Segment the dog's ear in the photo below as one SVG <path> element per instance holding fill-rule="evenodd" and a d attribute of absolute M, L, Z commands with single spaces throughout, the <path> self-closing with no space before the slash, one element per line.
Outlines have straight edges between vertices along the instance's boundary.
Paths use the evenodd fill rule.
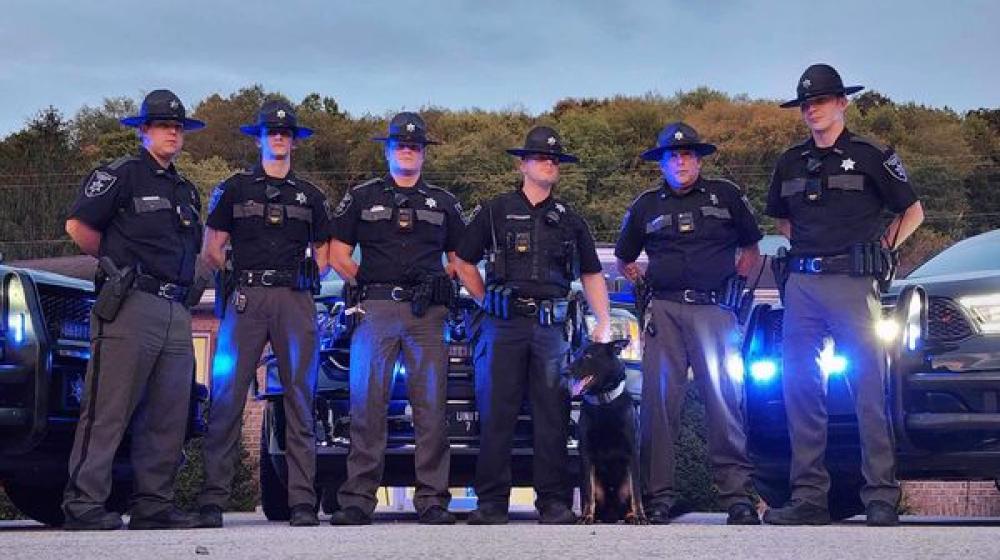
<path fill-rule="evenodd" d="M 630 339 L 626 338 L 613 341 L 611 343 L 614 354 L 617 355 L 621 353 L 630 343 Z"/>

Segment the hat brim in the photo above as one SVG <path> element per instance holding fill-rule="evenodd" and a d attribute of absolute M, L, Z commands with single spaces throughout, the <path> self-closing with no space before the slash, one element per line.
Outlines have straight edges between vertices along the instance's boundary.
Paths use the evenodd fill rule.
<path fill-rule="evenodd" d="M 506 149 L 508 154 L 522 158 L 529 155 L 541 155 L 557 157 L 561 163 L 579 163 L 579 157 L 566 153 L 542 150 L 535 150 L 519 148 Z"/>
<path fill-rule="evenodd" d="M 373 137 L 371 140 L 385 143 L 391 140 L 393 140 L 410 143 L 416 143 L 426 145 L 439 145 L 442 143 L 427 137 L 421 138 L 416 138 L 401 136 L 390 135 L 385 137 Z"/>
<path fill-rule="evenodd" d="M 790 108 L 800 106 L 808 100 L 818 97 L 833 95 L 840 95 L 847 96 L 858 92 L 864 89 L 864 86 L 850 86 L 837 89 L 824 91 L 820 91 L 784 102 L 779 105 L 782 108 Z"/>
<path fill-rule="evenodd" d="M 204 128 L 207 125 L 202 121 L 196 119 L 186 118 L 179 120 L 171 118 L 161 118 L 145 116 L 132 116 L 120 119 L 120 123 L 125 126 L 136 128 L 153 121 L 161 120 L 162 121 L 172 121 L 181 123 L 185 131 L 192 131 Z"/>
<path fill-rule="evenodd" d="M 253 124 L 248 125 L 243 125 L 239 127 L 240 131 L 247 136 L 259 137 L 260 133 L 267 127 L 261 125 Z M 293 130 L 294 138 L 299 139 L 307 138 L 313 135 L 314 131 L 307 127 L 297 126 L 295 127 L 275 127 L 278 128 L 284 128 Z"/>
<path fill-rule="evenodd" d="M 664 153 L 668 151 L 681 150 L 686 150 L 693 151 L 700 157 L 704 157 L 715 153 L 718 149 L 715 145 L 707 143 L 691 143 L 691 144 L 671 146 L 665 146 L 657 147 L 647 150 L 640 155 L 642 159 L 648 161 L 657 161 L 661 160 Z"/>

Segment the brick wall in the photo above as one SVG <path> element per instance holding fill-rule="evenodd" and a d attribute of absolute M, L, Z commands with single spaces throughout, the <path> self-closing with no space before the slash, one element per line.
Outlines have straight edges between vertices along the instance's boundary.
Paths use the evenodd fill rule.
<path fill-rule="evenodd" d="M 903 483 L 904 501 L 909 513 L 917 515 L 985 517 L 1000 517 L 1000 494 L 995 483 L 990 481 L 954 482 L 928 481 L 908 481 Z"/>

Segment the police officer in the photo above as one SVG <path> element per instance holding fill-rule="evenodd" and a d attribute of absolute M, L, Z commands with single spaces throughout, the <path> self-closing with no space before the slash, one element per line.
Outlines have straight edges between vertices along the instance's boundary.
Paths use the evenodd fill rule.
<path fill-rule="evenodd" d="M 210 201 L 204 245 L 205 256 L 216 267 L 224 267 L 226 243 L 232 246 L 232 280 L 215 296 L 226 300 L 213 367 L 212 396 L 208 429 L 204 444 L 205 483 L 199 498 L 201 527 L 222 527 L 222 510 L 229 498 L 241 431 L 240 426 L 247 393 L 264 346 L 269 340 L 277 361 L 283 393 L 290 524 L 294 526 L 316 526 L 314 396 L 317 382 L 318 352 L 316 314 L 313 293 L 318 290 L 319 272 L 325 265 L 326 247 L 330 234 L 327 197 L 315 186 L 292 171 L 292 152 L 297 142 L 312 135 L 312 130 L 298 124 L 293 108 L 282 99 L 264 102 L 254 124 L 239 127 L 243 133 L 255 138 L 261 153 L 260 164 L 248 171 L 237 173 L 216 187 Z"/>
<path fill-rule="evenodd" d="M 824 464 L 827 428 L 824 382 L 818 361 L 824 338 L 831 335 L 839 353 L 850 357 L 850 365 L 846 375 L 855 402 L 862 447 L 862 472 L 866 482 L 861 492 L 869 525 L 896 525 L 900 489 L 894 473 L 894 444 L 886 412 L 884 355 L 873 328 L 881 312 L 873 275 L 884 275 L 889 259 L 885 252 L 896 248 L 921 224 L 924 213 L 899 157 L 891 148 L 852 133 L 845 128 L 846 95 L 862 90 L 861 86 L 845 87 L 837 70 L 823 63 L 808 67 L 797 82 L 797 97 L 781 107 L 798 107 L 812 136 L 784 152 L 776 164 L 768 195 L 767 214 L 776 218 L 778 230 L 792 241 L 784 294 L 783 348 L 784 356 L 782 383 L 792 450 L 790 471 L 791 499 L 783 508 L 767 510 L 764 522 L 788 525 L 830 523 L 827 501 L 831 478 Z M 883 208 L 897 214 L 883 233 L 879 217 Z"/>
<path fill-rule="evenodd" d="M 122 119 L 121 124 L 137 128 L 142 147 L 137 156 L 124 157 L 91 172 L 71 209 L 66 230 L 83 252 L 102 259 L 96 283 L 100 293 L 91 315 L 92 358 L 89 362 L 79 422 L 69 462 L 69 479 L 64 496 L 65 528 L 71 530 L 117 529 L 123 525 L 119 514 L 104 509 L 112 484 L 112 462 L 126 428 L 131 424 L 131 463 L 135 473 L 129 529 L 192 528 L 197 520 L 173 506 L 173 489 L 186 431 L 195 363 L 189 308 L 185 305 L 194 276 L 201 233 L 199 220 L 200 198 L 195 186 L 177 172 L 173 162 L 182 149 L 185 132 L 202 128 L 205 123 L 186 117 L 185 108 L 176 95 L 167 90 L 154 90 L 145 97 L 138 115 Z"/>
<path fill-rule="evenodd" d="M 474 484 L 479 506 L 467 519 L 470 524 L 500 524 L 507 523 L 511 481 L 510 453 L 515 426 L 526 388 L 530 400 L 534 434 L 533 478 L 541 524 L 574 523 L 567 469 L 567 443 L 569 419 L 569 393 L 560 379 L 568 362 L 567 299 L 573 279 L 581 278 L 588 303 L 598 322 L 592 338 L 605 343 L 610 335 L 609 301 L 592 235 L 584 219 L 552 194 L 559 177 L 561 163 L 577 163 L 577 157 L 564 152 L 559 134 L 550 127 L 538 126 L 528 132 L 523 148 L 507 149 L 507 153 L 521 158 L 519 168 L 524 180 L 518 189 L 489 200 L 479 209 L 458 252 L 458 272 L 463 283 L 486 312 L 475 335 L 474 354 L 476 397 L 480 421 L 480 447 Z M 485 287 L 476 265 L 486 254 L 488 261 Z"/>
<path fill-rule="evenodd" d="M 641 273 L 635 261 L 644 248 L 650 260 L 645 276 L 651 292 L 644 337 L 642 398 L 640 415 L 642 472 L 645 510 L 651 523 L 666 524 L 677 493 L 674 485 L 675 447 L 690 366 L 705 402 L 708 427 L 708 449 L 721 504 L 728 509 L 727 524 L 760 524 L 750 498 L 751 465 L 747 457 L 741 410 L 742 374 L 736 311 L 742 299 L 743 279 L 759 259 L 758 241 L 763 237 L 747 200 L 738 186 L 728 181 L 701 177 L 702 158 L 716 152 L 716 146 L 702 141 L 695 129 L 682 122 L 668 124 L 659 135 L 657 146 L 641 154 L 646 161 L 658 161 L 665 181 L 640 195 L 626 213 L 616 250 L 620 268 L 630 280 L 637 281 Z"/>
<path fill-rule="evenodd" d="M 403 111 L 391 119 L 387 136 L 374 139 L 384 142 L 389 174 L 355 186 L 347 192 L 335 210 L 334 239 L 331 244 L 331 265 L 348 282 L 358 285 L 360 302 L 353 310 L 362 317 L 351 341 L 350 392 L 351 446 L 347 462 L 347 477 L 337 496 L 342 508 L 331 517 L 331 525 L 370 525 L 383 472 L 387 432 L 387 411 L 395 366 L 400 355 L 408 376 L 407 385 L 416 439 L 415 460 L 416 487 L 413 502 L 422 524 L 455 524 L 455 517 L 447 509 L 450 502 L 448 483 L 450 459 L 446 427 L 447 349 L 442 335 L 453 283 L 442 265 L 443 253 L 453 262 L 455 249 L 464 229 L 460 204 L 450 193 L 426 182 L 421 175 L 426 146 L 438 143 L 428 137 L 424 121 L 418 114 Z M 361 246 L 361 260 L 358 264 L 351 257 L 356 244 Z"/>

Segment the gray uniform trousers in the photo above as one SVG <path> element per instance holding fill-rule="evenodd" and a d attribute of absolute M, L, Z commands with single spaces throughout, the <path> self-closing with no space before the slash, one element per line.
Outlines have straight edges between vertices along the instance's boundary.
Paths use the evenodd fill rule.
<path fill-rule="evenodd" d="M 213 505 L 224 508 L 228 500 L 238 457 L 242 418 L 249 387 L 256 374 L 257 366 L 266 342 L 270 341 L 276 359 L 282 388 L 286 423 L 285 434 L 289 506 L 316 504 L 315 477 L 316 466 L 314 402 L 317 380 L 318 356 L 316 310 L 312 294 L 285 287 L 240 287 L 246 295 L 246 309 L 238 314 L 230 297 L 220 331 L 214 362 L 208 430 L 204 443 L 205 482 L 198 500 L 200 506 Z"/>
<path fill-rule="evenodd" d="M 69 481 L 65 490 L 63 508 L 67 514 L 79 517 L 89 511 L 104 507 L 111 491 L 113 458 L 131 421 L 131 460 L 134 476 L 131 510 L 132 516 L 147 517 L 172 507 L 175 478 L 182 459 L 182 449 L 186 432 L 195 362 L 191 334 L 191 315 L 183 305 L 144 292 L 134 291 L 124 301 L 114 321 L 104 322 L 91 315 L 91 358 L 88 364 L 80 417 L 69 462 Z"/>
<path fill-rule="evenodd" d="M 708 441 L 708 454 L 721 505 L 727 508 L 738 503 L 750 503 L 752 466 L 747 457 L 742 408 L 743 395 L 741 370 L 734 368 L 740 355 L 740 335 L 734 314 L 716 305 L 694 305 L 655 299 L 650 303 L 651 325 L 644 334 L 643 375 L 640 415 L 640 452 L 643 499 L 647 507 L 660 506 L 669 508 L 673 505 L 678 493 L 675 487 L 676 442 L 680 427 L 680 418 L 690 366 L 705 403 Z M 650 328 L 655 329 L 655 335 L 650 335 Z"/>
<path fill-rule="evenodd" d="M 347 461 L 347 477 L 337 494 L 340 507 L 358 507 L 370 515 L 378 504 L 375 495 L 383 477 L 387 439 L 387 408 L 390 400 L 395 364 L 400 354 L 407 374 L 408 399 L 412 409 L 416 448 L 414 454 L 416 482 L 413 502 L 418 514 L 435 505 L 447 508 L 451 498 L 448 485 L 450 462 L 450 450 L 447 436 L 446 397 L 448 353 L 442 336 L 447 309 L 440 305 L 430 306 L 423 318 L 412 315 L 410 303 L 387 300 L 364 300 L 365 313 L 352 338 L 350 376 L 350 427 L 351 445 Z"/>
<path fill-rule="evenodd" d="M 899 484 L 895 478 L 894 444 L 886 414 L 886 389 L 884 351 L 876 335 L 876 323 L 882 314 L 873 279 L 839 274 L 812 275 L 792 273 L 786 283 L 783 328 L 783 389 L 792 453 L 790 472 L 792 498 L 827 508 L 827 496 L 830 486 L 830 476 L 824 464 L 827 436 L 826 385 L 817 361 L 827 335 L 833 336 L 838 354 L 848 357 L 847 381 L 854 401 L 861 441 L 862 471 L 866 481 L 860 496 L 864 503 L 879 499 L 895 506 L 900 498 Z"/>

